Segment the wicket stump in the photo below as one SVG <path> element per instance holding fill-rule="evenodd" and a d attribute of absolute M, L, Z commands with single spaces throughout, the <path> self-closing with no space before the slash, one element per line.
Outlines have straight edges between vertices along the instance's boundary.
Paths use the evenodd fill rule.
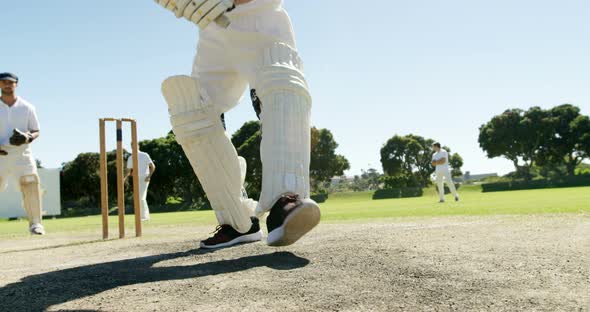
<path fill-rule="evenodd" d="M 116 122 L 116 132 L 117 146 L 116 159 L 117 181 L 117 202 L 119 222 L 119 238 L 124 238 L 125 234 L 124 217 L 125 217 L 124 178 L 123 145 L 122 130 L 124 122 L 130 123 L 131 128 L 132 142 L 133 184 L 135 227 L 136 237 L 142 236 L 140 205 L 138 158 L 137 124 L 134 119 L 124 118 L 120 119 L 112 118 L 99 118 L 100 138 L 100 171 L 101 193 L 102 229 L 103 239 L 109 239 L 108 218 L 109 209 L 108 204 L 108 186 L 107 163 L 106 138 L 105 127 L 107 122 Z"/>

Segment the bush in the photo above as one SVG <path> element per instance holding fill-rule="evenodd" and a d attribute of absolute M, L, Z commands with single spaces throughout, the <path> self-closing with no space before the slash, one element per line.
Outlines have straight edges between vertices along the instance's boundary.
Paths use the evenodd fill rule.
<path fill-rule="evenodd" d="M 586 164 L 581 164 L 577 169 L 576 167 L 576 172 L 575 170 L 576 175 L 590 175 L 590 165 Z"/>
<path fill-rule="evenodd" d="M 421 187 L 420 183 L 418 179 L 415 175 L 410 175 L 401 174 L 393 176 L 381 176 L 380 181 L 383 185 L 384 189 L 395 189 L 410 188 Z"/>
<path fill-rule="evenodd" d="M 91 203 L 91 201 L 88 197 L 84 197 L 77 201 L 73 200 L 66 200 L 62 201 L 62 205 L 61 214 L 59 217 L 65 218 L 72 217 L 78 217 L 94 215 L 102 213 L 100 207 L 96 205 Z"/>
<path fill-rule="evenodd" d="M 420 187 L 409 187 L 405 188 L 397 188 L 383 189 L 375 191 L 372 197 L 373 200 L 385 199 L 398 198 L 421 197 L 423 194 L 423 189 Z"/>
<path fill-rule="evenodd" d="M 445 182 L 444 189 L 444 193 L 446 194 L 450 194 L 451 192 L 449 188 L 446 184 Z M 459 189 L 461 185 L 460 183 L 455 183 L 455 186 L 456 190 L 460 190 Z M 437 194 L 439 191 L 438 186 L 437 184 L 436 188 Z"/>
<path fill-rule="evenodd" d="M 320 203 L 324 203 L 328 198 L 328 193 L 321 193 L 317 194 L 313 194 L 310 196 L 315 202 Z"/>
<path fill-rule="evenodd" d="M 529 181 L 519 180 L 515 181 L 491 183 L 482 184 L 482 188 L 483 192 L 492 192 L 505 191 L 522 190 L 535 189 L 554 188 L 571 187 L 590 186 L 590 175 L 578 175 L 580 176 L 564 177 L 557 179 L 540 179 Z"/>

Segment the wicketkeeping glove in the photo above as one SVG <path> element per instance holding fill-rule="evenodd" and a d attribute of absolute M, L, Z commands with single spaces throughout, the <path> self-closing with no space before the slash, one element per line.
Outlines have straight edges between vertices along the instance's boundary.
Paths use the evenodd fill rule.
<path fill-rule="evenodd" d="M 9 143 L 12 145 L 16 146 L 20 146 L 24 144 L 30 143 L 32 140 L 32 136 L 30 133 L 26 133 L 22 132 L 17 129 L 15 129 L 14 128 L 12 137 L 9 139 Z"/>

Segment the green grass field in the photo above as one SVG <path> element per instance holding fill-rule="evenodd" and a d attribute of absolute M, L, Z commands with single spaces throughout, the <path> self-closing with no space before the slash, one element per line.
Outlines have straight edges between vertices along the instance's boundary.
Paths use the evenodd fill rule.
<path fill-rule="evenodd" d="M 460 189 L 461 201 L 457 203 L 453 202 L 451 196 L 447 196 L 448 203 L 439 204 L 434 189 L 426 189 L 424 197 L 416 198 L 381 200 L 371 200 L 371 192 L 332 194 L 327 202 L 322 205 L 322 218 L 324 222 L 360 222 L 371 219 L 380 219 L 404 217 L 454 216 L 461 215 L 469 216 L 488 215 L 562 213 L 573 213 L 590 212 L 590 187 L 534 190 L 490 193 L 481 193 L 480 186 L 466 186 Z M 197 211 L 173 213 L 152 214 L 152 219 L 146 227 L 149 232 L 149 227 L 162 226 L 216 224 L 212 211 Z M 100 216 L 49 220 L 43 222 L 50 233 L 84 232 L 93 231 L 99 233 L 101 226 Z M 26 221 L 10 221 L 0 220 L 0 238 L 26 236 Z M 132 216 L 127 216 L 126 224 L 129 229 L 133 227 Z M 110 222 L 113 233 L 116 225 L 116 217 L 111 217 Z"/>

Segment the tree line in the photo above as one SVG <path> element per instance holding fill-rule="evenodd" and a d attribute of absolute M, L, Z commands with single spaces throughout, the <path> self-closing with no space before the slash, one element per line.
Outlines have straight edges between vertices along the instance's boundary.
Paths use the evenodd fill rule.
<path fill-rule="evenodd" d="M 140 150 L 149 154 L 156 165 L 157 169 L 151 180 L 147 198 L 155 212 L 165 210 L 201 209 L 208 206 L 206 195 L 181 147 L 176 140 L 174 133 L 171 131 L 164 137 L 139 142 Z M 73 160 L 62 165 L 61 193 L 65 209 L 69 206 L 84 207 L 100 207 L 100 192 L 99 153 L 81 153 Z M 350 167 L 348 160 L 343 156 L 336 153 L 338 145 L 329 129 L 320 129 L 313 127 L 311 131 L 311 163 L 310 167 L 312 190 L 317 190 L 334 176 L 343 175 Z M 239 154 L 246 159 L 247 167 L 246 189 L 251 198 L 258 198 L 260 193 L 262 178 L 262 164 L 260 158 L 261 129 L 259 121 L 251 121 L 246 123 L 234 133 L 231 139 Z M 116 156 L 115 151 L 107 152 L 107 158 L 109 197 L 114 204 L 116 196 Z M 127 191 L 127 203 L 131 202 L 131 192 Z M 131 181 L 127 180 L 126 190 L 130 190 Z M 129 152 L 124 150 L 124 158 L 129 157 Z"/>
<path fill-rule="evenodd" d="M 578 167 L 582 164 L 583 160 L 590 158 L 590 117 L 580 114 L 580 108 L 570 104 L 565 104 L 548 109 L 543 109 L 539 107 L 532 107 L 527 110 L 517 109 L 509 109 L 499 115 L 495 116 L 488 122 L 481 126 L 479 130 L 479 144 L 489 158 L 503 157 L 511 161 L 515 167 L 514 178 L 529 180 L 533 178 L 536 170 L 543 177 L 574 176 Z"/>
<path fill-rule="evenodd" d="M 583 160 L 590 158 L 590 117 L 581 114 L 578 107 L 569 104 L 565 104 L 548 109 L 533 107 L 527 110 L 519 109 L 509 109 L 493 118 L 479 128 L 478 144 L 489 158 L 504 157 L 513 163 L 515 170 L 508 177 L 527 181 L 538 175 L 545 177 L 572 176 L 583 167 Z M 311 164 L 310 168 L 312 189 L 314 193 L 324 193 L 332 191 L 359 191 L 400 188 L 423 188 L 432 185 L 432 175 L 435 169 L 431 164 L 433 139 L 413 134 L 395 135 L 385 142 L 380 150 L 380 157 L 383 173 L 371 168 L 343 184 L 332 184 L 332 177 L 343 175 L 350 167 L 348 160 L 342 155 L 335 153 L 338 145 L 329 129 L 311 128 Z M 165 137 L 139 142 L 140 150 L 149 153 L 158 167 L 152 179 L 148 197 L 153 207 L 175 205 L 174 210 L 203 208 L 208 205 L 206 196 L 181 147 L 171 130 Z M 98 207 L 100 198 L 99 179 L 99 153 L 82 153 L 70 162 L 63 164 L 61 189 L 64 202 L 77 202 L 81 206 Z M 245 188 L 251 197 L 257 198 L 260 193 L 262 178 L 262 164 L 260 159 L 261 127 L 257 120 L 246 123 L 232 135 L 231 139 L 240 156 L 244 157 L 248 165 Z M 109 194 L 111 199 L 115 199 L 116 171 L 115 151 L 107 153 Z M 452 153 L 451 147 L 443 146 L 449 153 L 449 163 L 454 177 L 462 176 L 463 158 L 457 153 Z M 125 158 L 130 155 L 125 151 Z"/>
<path fill-rule="evenodd" d="M 515 170 L 506 177 L 513 180 L 521 179 L 527 181 L 538 175 L 547 178 L 569 177 L 586 172 L 583 161 L 590 158 L 590 117 L 581 114 L 580 108 L 570 104 L 566 104 L 547 109 L 533 107 L 527 110 L 519 109 L 509 109 L 493 118 L 479 128 L 479 145 L 489 158 L 505 157 L 514 164 Z M 410 134 L 405 136 L 395 135 L 384 144 L 380 151 L 380 159 L 383 171 L 382 177 L 372 168 L 355 177 L 351 184 L 355 190 L 364 187 L 371 189 L 423 188 L 432 184 L 432 175 L 435 169 L 430 163 L 433 152 L 431 146 L 436 141 L 418 135 Z M 449 152 L 449 163 L 453 177 L 462 177 L 463 158 L 457 153 L 452 153 L 448 146 L 442 147 Z M 375 188 L 375 181 L 379 181 L 379 185 Z"/>

